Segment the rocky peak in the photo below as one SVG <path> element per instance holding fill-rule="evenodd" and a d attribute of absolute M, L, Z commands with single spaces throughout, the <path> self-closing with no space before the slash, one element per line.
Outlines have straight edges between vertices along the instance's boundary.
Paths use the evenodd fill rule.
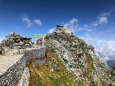
<path fill-rule="evenodd" d="M 63 30 L 63 25 L 57 25 L 57 29 L 55 30 Z"/>
<path fill-rule="evenodd" d="M 12 36 L 16 35 L 15 32 L 12 32 L 8 35 Z"/>
<path fill-rule="evenodd" d="M 106 65 L 104 61 L 103 61 L 97 56 L 96 55 L 94 51 L 94 47 L 91 45 L 86 44 L 83 40 L 73 35 L 73 33 L 69 30 L 65 29 L 64 30 L 62 26 L 58 26 L 56 30 L 56 31 L 52 32 L 54 33 L 47 34 L 45 39 L 46 41 L 46 46 L 52 50 L 61 60 L 65 66 L 67 73 L 74 73 L 75 77 L 76 75 L 76 80 L 83 80 L 88 84 L 86 85 L 94 86 L 105 86 L 105 85 L 109 86 L 111 81 L 111 79 L 108 72 L 109 72 L 109 70 Z M 83 85 L 81 86 L 87 86 L 85 85 Z"/>
<path fill-rule="evenodd" d="M 31 38 L 25 37 L 18 35 L 14 32 L 12 32 L 4 38 L 1 42 L 0 45 L 4 50 L 15 49 L 21 49 L 30 48 L 34 45 L 33 44 L 31 40 Z"/>
<path fill-rule="evenodd" d="M 57 25 L 57 30 L 56 28 L 55 33 L 65 33 L 70 35 L 74 35 L 73 34 L 70 30 L 71 29 L 65 29 L 64 30 L 63 25 Z"/>

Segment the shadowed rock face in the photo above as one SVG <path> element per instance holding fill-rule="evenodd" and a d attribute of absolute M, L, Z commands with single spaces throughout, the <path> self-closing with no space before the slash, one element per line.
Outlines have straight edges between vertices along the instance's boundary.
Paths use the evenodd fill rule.
<path fill-rule="evenodd" d="M 65 66 L 67 73 L 72 73 L 72 71 L 75 75 L 77 80 L 85 80 L 83 81 L 87 84 L 85 85 L 98 86 L 110 86 L 111 83 L 109 82 L 112 82 L 110 75 L 110 72 L 105 63 L 95 54 L 94 47 L 91 45 L 87 45 L 83 40 L 78 38 L 77 36 L 76 38 L 70 30 L 63 29 L 62 27 L 57 27 L 56 31 L 55 31 L 52 33 L 47 34 L 46 38 L 45 39 L 46 43 L 45 43 L 47 47 L 49 47 L 54 53 L 58 55 L 58 56 L 61 60 Z"/>
<path fill-rule="evenodd" d="M 4 50 L 0 44 L 0 55 L 3 54 L 4 54 Z"/>
<path fill-rule="evenodd" d="M 4 40 L 2 40 L 0 44 L 2 47 L 3 48 L 6 50 L 11 49 L 20 49 L 31 48 L 33 44 L 31 40 L 31 38 L 26 37 L 22 37 L 19 35 L 15 34 L 15 32 L 11 32 L 10 34 L 6 36 Z"/>

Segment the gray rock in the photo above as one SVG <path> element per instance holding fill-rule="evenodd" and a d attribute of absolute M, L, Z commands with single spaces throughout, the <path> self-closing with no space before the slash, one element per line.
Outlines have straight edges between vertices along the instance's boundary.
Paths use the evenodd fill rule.
<path fill-rule="evenodd" d="M 6 36 L 4 40 L 1 41 L 1 45 L 5 50 L 6 48 L 13 49 L 24 49 L 33 47 L 33 41 L 32 43 L 31 38 L 25 37 L 18 35 L 14 32 L 11 32 L 10 34 Z"/>
<path fill-rule="evenodd" d="M 26 67 L 24 70 L 24 71 L 20 80 L 18 86 L 29 86 L 29 80 L 30 76 L 29 72 L 29 68 Z"/>
<path fill-rule="evenodd" d="M 112 82 L 113 86 L 115 85 L 115 66 L 112 66 L 111 69 L 111 74 L 113 82 L 113 84 Z"/>
<path fill-rule="evenodd" d="M 47 35 L 46 36 L 45 41 L 46 46 L 48 46 L 54 53 L 58 55 L 58 56 L 62 61 L 66 69 L 67 73 L 74 73 L 75 75 L 79 80 L 82 79 L 86 80 L 87 83 L 92 86 L 109 86 L 110 84 L 111 78 L 108 73 L 109 70 L 106 65 L 104 61 L 103 61 L 97 56 L 96 55 L 94 51 L 94 47 L 91 45 L 86 44 L 82 39 L 78 39 L 80 38 L 74 36 L 71 32 L 64 29 L 63 28 L 62 26 L 59 26 L 54 32 Z"/>
<path fill-rule="evenodd" d="M 13 36 L 15 35 L 15 32 L 12 32 L 8 35 Z"/>
<path fill-rule="evenodd" d="M 4 54 L 4 50 L 0 44 L 0 55 L 3 54 Z"/>

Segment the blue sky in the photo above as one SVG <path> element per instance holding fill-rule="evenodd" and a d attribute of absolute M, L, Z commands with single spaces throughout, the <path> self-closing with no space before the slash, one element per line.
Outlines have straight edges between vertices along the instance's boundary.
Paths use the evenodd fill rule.
<path fill-rule="evenodd" d="M 83 39 L 88 43 L 94 45 L 97 53 L 101 51 L 101 55 L 105 50 L 105 45 L 107 48 L 107 53 L 111 53 L 107 55 L 104 54 L 102 58 L 103 59 L 106 61 L 111 60 L 115 60 L 115 54 L 113 54 L 113 52 L 115 53 L 115 0 L 0 0 L 0 39 L 1 41 L 4 37 L 6 35 L 13 31 L 20 35 L 25 36 L 32 37 L 33 39 L 33 34 L 35 33 L 46 34 L 55 30 L 57 24 L 65 25 L 63 26 L 66 28 L 68 28 L 73 31 L 74 34 L 79 37 Z"/>

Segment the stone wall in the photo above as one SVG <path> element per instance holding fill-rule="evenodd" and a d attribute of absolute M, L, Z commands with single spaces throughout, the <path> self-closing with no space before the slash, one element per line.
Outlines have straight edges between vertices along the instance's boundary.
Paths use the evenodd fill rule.
<path fill-rule="evenodd" d="M 39 48 L 41 49 L 36 49 L 26 50 L 24 53 L 26 54 L 24 55 L 26 59 L 35 58 L 39 58 L 45 56 L 45 48 Z"/>
<path fill-rule="evenodd" d="M 6 72 L 2 75 L 0 77 L 0 86 L 17 86 L 17 85 L 19 82 L 21 78 L 21 76 L 23 73 L 25 66 L 25 59 L 23 56 L 19 61 L 7 70 L 7 72 Z M 7 64 L 7 63 L 6 62 L 6 64 Z"/>
<path fill-rule="evenodd" d="M 29 69 L 27 66 L 24 71 L 20 81 L 18 85 L 16 86 L 28 86 L 29 84 L 29 80 L 30 76 Z"/>
<path fill-rule="evenodd" d="M 45 56 L 45 50 L 47 49 L 43 48 L 38 49 L 26 50 L 25 53 L 24 57 L 26 58 L 26 64 L 30 64 L 37 65 L 41 64 L 45 62 L 45 61 L 40 59 L 43 59 L 41 58 Z"/>
<path fill-rule="evenodd" d="M 23 84 L 26 83 L 19 80 L 24 80 L 22 79 L 23 77 L 24 71 L 26 67 L 26 63 L 27 63 L 29 59 L 36 58 L 44 57 L 45 55 L 45 48 L 40 48 L 42 49 L 36 49 L 26 50 L 24 53 L 24 54 L 21 59 L 8 69 L 5 73 L 0 76 L 0 86 L 23 86 Z M 20 84 L 19 82 L 20 82 L 22 83 Z"/>

